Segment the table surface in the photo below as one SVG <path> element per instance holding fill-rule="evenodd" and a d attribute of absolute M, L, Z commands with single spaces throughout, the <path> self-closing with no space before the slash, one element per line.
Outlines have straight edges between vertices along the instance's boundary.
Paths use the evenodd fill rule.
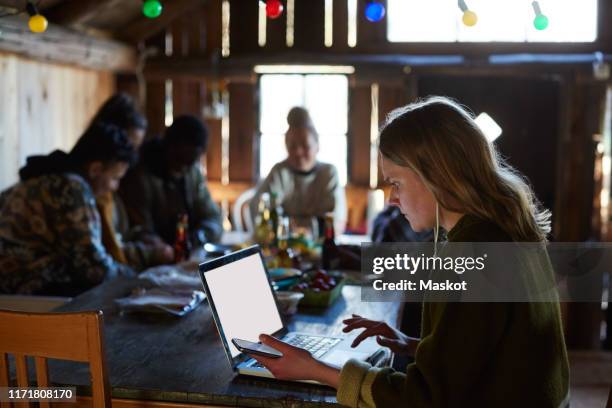
<path fill-rule="evenodd" d="M 119 278 L 91 289 L 56 311 L 60 312 L 103 310 L 106 357 L 113 398 L 128 398 L 145 400 L 238 406 L 283 406 L 306 407 L 336 404 L 335 390 L 324 386 L 274 380 L 236 375 L 232 370 L 224 352 L 209 307 L 206 302 L 190 313 L 180 318 L 156 314 L 121 314 L 113 299 L 127 296 L 135 287 L 143 286 L 143 281 L 136 278 Z M 300 311 L 288 323 L 288 329 L 316 334 L 337 335 L 342 334 L 342 320 L 354 313 L 397 325 L 401 306 L 397 303 L 361 302 L 359 286 L 344 286 L 341 297 L 329 308 L 320 312 L 305 313 Z M 51 380 L 57 384 L 74 385 L 88 393 L 89 379 L 88 365 L 61 361 L 49 361 Z"/>

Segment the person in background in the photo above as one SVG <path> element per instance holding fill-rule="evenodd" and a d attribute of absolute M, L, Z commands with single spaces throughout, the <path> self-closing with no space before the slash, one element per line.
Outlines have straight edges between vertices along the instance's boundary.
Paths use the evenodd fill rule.
<path fill-rule="evenodd" d="M 433 241 L 433 231 L 429 230 L 422 232 L 418 232 L 414 231 L 405 217 L 397 206 L 389 205 L 377 215 L 373 222 L 372 233 L 371 240 L 376 243 L 389 242 L 424 242 Z"/>
<path fill-rule="evenodd" d="M 57 150 L 46 156 L 31 156 L 19 173 L 21 181 L 0 194 L 0 292 L 12 294 L 74 296 L 108 279 L 121 275 L 131 276 L 135 273 L 131 268 L 114 260 L 105 249 L 102 243 L 100 218 L 94 198 L 118 189 L 119 181 L 136 158 L 135 150 L 122 130 L 114 126 L 102 123 L 94 123 L 80 138 L 69 154 Z"/>
<path fill-rule="evenodd" d="M 285 141 L 287 152 L 287 159 L 275 164 L 268 175 L 258 187 L 255 195 L 250 204 L 251 215 L 253 219 L 257 213 L 259 200 L 264 192 L 276 194 L 286 216 L 293 217 L 300 223 L 308 226 L 312 217 L 322 218 L 326 213 L 333 213 L 336 234 L 341 234 L 344 230 L 347 218 L 345 191 L 339 181 L 337 169 L 331 164 L 317 161 L 316 157 L 319 149 L 319 137 L 307 110 L 301 107 L 293 107 L 287 115 L 288 129 L 285 135 Z"/>
<path fill-rule="evenodd" d="M 213 201 L 201 170 L 200 159 L 207 149 L 208 131 L 202 122 L 194 116 L 186 115 L 175 118 L 173 124 L 166 130 L 163 138 L 155 138 L 143 144 L 139 163 L 126 177 L 121 185 L 120 194 L 125 203 L 131 224 L 140 226 L 146 231 L 156 235 L 167 244 L 173 245 L 176 239 L 177 223 L 186 214 L 188 221 L 189 240 L 192 246 L 198 247 L 207 242 L 217 242 L 221 237 L 223 231 L 220 210 Z"/>
<path fill-rule="evenodd" d="M 106 249 L 116 261 L 128 264 L 139 271 L 150 266 L 172 262 L 174 258 L 174 249 L 154 235 L 149 235 L 135 228 L 131 228 L 125 207 L 119 195 L 115 192 L 110 192 L 96 197 L 97 206 L 101 216 L 102 232 L 102 240 Z M 109 98 L 102 106 L 94 117 L 91 123 L 103 122 L 112 124 L 124 130 L 133 146 L 138 150 L 144 141 L 147 125 L 147 121 L 137 108 L 135 103 L 131 97 L 124 93 L 117 93 Z"/>
<path fill-rule="evenodd" d="M 285 343 L 266 334 L 260 336 L 261 342 L 279 351 L 284 355 L 277 359 L 255 356 L 276 378 L 290 380 L 315 380 L 336 388 L 338 403 L 350 407 L 518 407 L 567 407 L 569 402 L 569 370 L 558 299 L 547 302 L 424 302 L 420 338 L 410 337 L 386 323 L 355 315 L 345 320 L 344 332 L 364 329 L 354 340 L 354 346 L 369 337 L 376 337 L 377 342 L 395 352 L 414 356 L 414 363 L 408 364 L 403 372 L 373 367 L 363 361 L 349 360 L 341 369 L 319 362 L 307 351 Z M 381 167 L 386 180 L 392 185 L 390 203 L 399 208 L 415 231 L 423 231 L 441 226 L 447 231 L 447 242 L 530 242 L 545 243 L 550 230 L 550 213 L 542 208 L 528 185 L 513 168 L 503 162 L 470 115 L 458 104 L 446 98 L 431 97 L 393 111 L 380 134 Z M 533 290 L 547 289 L 553 274 L 550 260 L 542 259 L 527 269 Z M 516 271 L 519 280 L 523 271 Z"/>

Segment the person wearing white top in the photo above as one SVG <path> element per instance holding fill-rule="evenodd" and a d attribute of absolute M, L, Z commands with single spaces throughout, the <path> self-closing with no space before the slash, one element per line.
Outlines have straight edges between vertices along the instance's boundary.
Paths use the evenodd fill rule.
<path fill-rule="evenodd" d="M 344 188 L 340 183 L 337 170 L 334 165 L 317 161 L 316 157 L 319 149 L 318 135 L 307 110 L 300 107 L 294 107 L 288 112 L 287 120 L 289 127 L 285 135 L 285 141 L 288 155 L 286 159 L 276 164 L 265 179 L 260 184 L 255 195 L 250 203 L 250 208 L 253 219 L 257 213 L 259 200 L 264 192 L 275 193 L 285 215 L 293 218 L 300 223 L 307 225 L 313 217 L 322 217 L 328 213 L 333 213 L 336 234 L 341 234 L 344 230 L 347 218 L 346 198 Z"/>

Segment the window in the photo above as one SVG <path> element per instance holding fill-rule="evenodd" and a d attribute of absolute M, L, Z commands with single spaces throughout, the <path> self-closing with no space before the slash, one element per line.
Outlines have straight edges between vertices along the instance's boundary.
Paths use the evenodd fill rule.
<path fill-rule="evenodd" d="M 597 0 L 538 0 L 543 14 L 549 18 L 549 25 L 547 29 L 539 31 L 534 28 L 533 23 L 535 16 L 531 0 L 465 0 L 469 9 L 478 15 L 478 23 L 473 27 L 468 27 L 462 24 L 462 13 L 458 6 L 457 0 L 388 0 L 387 38 L 392 42 L 592 42 L 596 40 L 597 32 Z"/>
<path fill-rule="evenodd" d="M 321 75 L 309 74 L 266 74 L 261 76 L 260 85 L 260 99 L 261 103 L 260 124 L 261 141 L 260 146 L 260 177 L 264 178 L 276 163 L 286 158 L 286 152 L 284 136 L 288 126 L 286 120 L 287 113 L 293 106 L 302 106 L 309 110 L 315 126 L 319 134 L 319 147 L 318 160 L 335 165 L 338 171 L 340 181 L 344 186 L 347 181 L 347 144 L 348 112 L 348 79 L 345 75 L 325 74 Z"/>

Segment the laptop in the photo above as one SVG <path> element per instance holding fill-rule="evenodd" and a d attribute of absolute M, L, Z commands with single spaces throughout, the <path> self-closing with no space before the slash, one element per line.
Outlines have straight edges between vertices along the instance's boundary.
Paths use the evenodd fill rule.
<path fill-rule="evenodd" d="M 355 336 L 327 336 L 289 331 L 282 320 L 276 299 L 260 248 L 256 245 L 200 264 L 199 269 L 212 314 L 226 354 L 233 370 L 240 374 L 262 377 L 274 378 L 272 373 L 248 355 L 239 351 L 232 342 L 233 337 L 257 343 L 259 334 L 263 333 L 271 335 L 288 343 L 309 350 L 315 358 L 333 366 L 340 368 L 350 359 L 370 360 L 381 353 L 381 348 L 373 338 L 368 338 L 355 348 L 351 348 L 350 344 Z"/>

